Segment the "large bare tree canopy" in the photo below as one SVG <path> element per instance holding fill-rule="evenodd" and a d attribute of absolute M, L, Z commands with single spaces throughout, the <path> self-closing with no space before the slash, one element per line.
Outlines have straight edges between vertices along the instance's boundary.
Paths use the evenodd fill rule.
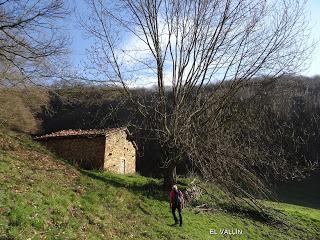
<path fill-rule="evenodd" d="M 81 23 L 89 35 L 94 38 L 95 43 L 88 51 L 90 59 L 91 74 L 95 74 L 99 80 L 121 85 L 132 102 L 145 121 L 144 128 L 150 130 L 160 143 L 163 153 L 163 165 L 167 171 L 166 182 L 171 185 L 175 180 L 175 166 L 186 158 L 198 161 L 203 175 L 209 179 L 218 179 L 213 176 L 218 171 L 230 176 L 228 184 L 235 184 L 240 177 L 235 174 L 243 175 L 241 179 L 247 179 L 246 183 L 256 182 L 259 186 L 260 180 L 241 159 L 241 155 L 231 152 L 229 157 L 218 161 L 216 157 L 223 142 L 223 148 L 228 149 L 227 142 L 214 141 L 226 125 L 222 116 L 225 113 L 230 100 L 242 86 L 253 78 L 262 77 L 275 78 L 285 74 L 297 72 L 303 67 L 304 61 L 308 56 L 309 50 L 305 40 L 308 35 L 308 24 L 305 18 L 305 1 L 293 0 L 185 0 L 181 1 L 171 0 L 121 0 L 115 1 L 87 0 L 90 12 Z M 132 96 L 129 86 L 154 85 L 155 93 L 151 104 L 141 96 Z M 231 169 L 242 169 L 237 173 Z M 233 141 L 232 134 L 228 140 Z M 241 184 L 235 185 L 241 189 Z"/>
<path fill-rule="evenodd" d="M 88 0 L 91 10 L 89 17 L 83 25 L 96 39 L 96 43 L 90 51 L 94 56 L 94 60 L 99 69 L 107 73 L 111 80 L 126 81 L 132 75 L 124 74 L 124 71 L 135 70 L 140 72 L 139 77 L 154 73 L 160 86 L 166 83 L 172 85 L 172 87 L 184 85 L 201 85 L 209 82 L 226 79 L 247 79 L 255 75 L 273 75 L 288 72 L 296 72 L 306 49 L 305 40 L 307 27 L 305 19 L 303 1 L 292 0 L 270 1 L 246 1 L 242 0 L 208 1 L 155 1 L 143 0 L 135 1 L 131 0 L 115 1 Z M 109 71 L 105 70 L 114 70 L 115 76 Z M 159 71 L 164 73 L 158 76 Z"/>
<path fill-rule="evenodd" d="M 0 2 L 0 51 L 1 73 L 1 78 L 0 82 L 16 79 L 22 82 L 27 79 L 32 80 L 38 79 L 50 75 L 53 65 L 58 63 L 57 58 L 67 54 L 66 46 L 67 40 L 63 35 L 59 26 L 58 21 L 65 16 L 67 12 L 64 6 L 64 1 L 60 0 L 52 0 L 48 1 L 40 0 L 4 0 Z"/>

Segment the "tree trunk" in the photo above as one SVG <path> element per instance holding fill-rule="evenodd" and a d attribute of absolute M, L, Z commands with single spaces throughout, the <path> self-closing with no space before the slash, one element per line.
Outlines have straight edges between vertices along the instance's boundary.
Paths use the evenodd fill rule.
<path fill-rule="evenodd" d="M 164 169 L 164 187 L 166 190 L 171 189 L 171 188 L 175 183 L 176 185 L 177 180 L 176 169 L 176 165 L 174 164 L 169 164 L 171 165 Z"/>

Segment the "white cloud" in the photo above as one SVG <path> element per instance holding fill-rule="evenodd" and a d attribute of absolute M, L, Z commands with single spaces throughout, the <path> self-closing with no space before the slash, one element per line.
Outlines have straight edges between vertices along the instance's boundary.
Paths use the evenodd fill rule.
<path fill-rule="evenodd" d="M 143 61 L 150 57 L 151 53 L 150 50 L 146 44 L 140 39 L 136 36 L 132 34 L 128 36 L 128 37 L 123 44 L 123 45 L 120 50 L 119 48 L 118 53 L 117 53 L 122 61 L 123 62 L 130 65 L 130 64 L 134 64 L 138 62 Z"/>
<path fill-rule="evenodd" d="M 310 65 L 308 69 L 303 73 L 309 76 L 320 75 L 320 34 L 319 30 L 320 22 L 320 4 L 319 0 L 310 0 L 312 1 L 308 2 L 308 6 L 310 10 L 310 23 L 312 30 L 310 40 L 314 40 L 319 42 L 318 43 L 311 57 L 310 61 Z"/>

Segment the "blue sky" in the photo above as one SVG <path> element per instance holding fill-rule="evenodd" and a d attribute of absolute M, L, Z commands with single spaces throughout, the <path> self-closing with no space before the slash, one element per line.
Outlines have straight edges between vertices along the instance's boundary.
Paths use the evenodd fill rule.
<path fill-rule="evenodd" d="M 310 13 L 310 20 L 312 28 L 312 38 L 319 41 L 320 39 L 320 0 L 310 0 L 308 5 Z M 303 74 L 305 74 L 309 76 L 320 75 L 320 43 L 319 43 L 316 48 L 310 60 L 310 66 L 308 70 Z"/>
<path fill-rule="evenodd" d="M 305 75 L 310 76 L 320 75 L 320 0 L 309 0 L 307 5 L 308 9 L 307 10 L 310 22 L 310 26 L 312 27 L 312 37 L 308 40 L 315 40 L 319 41 L 308 63 L 307 62 L 308 68 L 301 74 Z M 84 36 L 82 31 L 78 25 L 75 14 L 71 14 L 67 21 L 66 28 L 72 39 L 71 54 L 71 59 L 72 63 L 76 66 L 80 64 L 84 61 L 86 57 L 85 53 L 85 49 L 89 47 L 92 42 Z M 86 6 L 84 0 L 69 0 L 70 6 L 81 12 L 85 12 Z"/>

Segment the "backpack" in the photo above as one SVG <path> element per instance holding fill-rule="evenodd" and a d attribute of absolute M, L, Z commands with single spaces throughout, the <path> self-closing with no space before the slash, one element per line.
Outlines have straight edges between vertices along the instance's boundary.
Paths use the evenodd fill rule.
<path fill-rule="evenodd" d="M 181 191 L 177 190 L 175 192 L 174 199 L 174 203 L 177 207 L 177 205 L 181 205 L 182 201 L 183 201 L 183 197 Z"/>

